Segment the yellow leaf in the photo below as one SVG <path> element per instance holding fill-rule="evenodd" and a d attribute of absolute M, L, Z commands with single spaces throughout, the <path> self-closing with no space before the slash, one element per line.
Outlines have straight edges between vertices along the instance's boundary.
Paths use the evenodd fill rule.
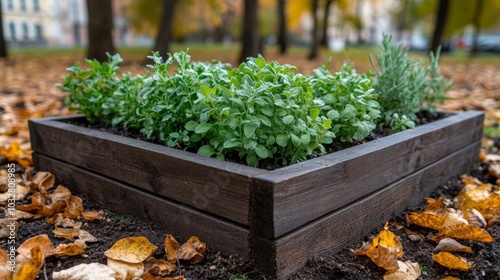
<path fill-rule="evenodd" d="M 113 246 L 104 253 L 107 257 L 112 259 L 135 264 L 142 263 L 146 259 L 154 254 L 158 249 L 155 245 L 151 244 L 146 237 L 140 236 L 135 237 L 129 237 L 118 240 Z"/>
<path fill-rule="evenodd" d="M 462 189 L 457 197 L 455 205 L 456 208 L 461 210 L 467 218 L 469 213 L 473 208 L 480 212 L 485 218 L 490 215 L 494 215 L 500 213 L 500 193 L 493 192 L 493 186 L 490 184 L 484 184 L 470 178 L 471 177 L 462 177 L 462 182 L 467 182 L 466 186 Z"/>
<path fill-rule="evenodd" d="M 468 240 L 472 240 L 486 242 L 492 242 L 496 240 L 486 231 L 474 225 L 470 224 L 456 224 L 451 226 L 443 228 L 442 230 L 438 232 L 438 235 L 444 235 L 453 238 Z"/>
<path fill-rule="evenodd" d="M 104 219 L 104 211 L 102 210 L 98 211 L 85 211 L 82 213 L 83 219 L 87 221 L 94 220 L 99 220 Z"/>
<path fill-rule="evenodd" d="M 463 258 L 459 257 L 447 252 L 440 252 L 440 253 L 433 255 L 433 259 L 438 263 L 443 266 L 447 267 L 451 269 L 457 269 L 462 271 L 466 271 L 470 269 L 472 264 Z"/>
<path fill-rule="evenodd" d="M 21 258 L 26 258 L 18 265 L 16 261 L 16 270 L 13 279 L 35 279 L 41 268 L 44 260 L 44 255 L 39 247 L 33 247 L 30 251 L 28 258 L 21 256 Z"/>
<path fill-rule="evenodd" d="M 64 216 L 71 219 L 79 219 L 81 216 L 83 212 L 83 200 L 80 198 L 76 196 L 70 196 L 70 198 L 66 200 L 67 206 L 64 211 Z"/>
<path fill-rule="evenodd" d="M 415 224 L 419 226 L 433 229 L 438 230 L 443 229 L 446 218 L 447 220 L 448 213 L 446 205 L 443 202 L 443 198 L 441 197 L 435 201 L 431 203 L 420 213 L 413 212 L 406 216 L 408 225 Z"/>
<path fill-rule="evenodd" d="M 13 267 L 14 266 L 10 264 L 9 257 L 5 251 L 1 247 L 0 249 L 0 279 L 9 280 L 13 279 L 12 278 L 12 272 L 8 269 L 11 267 Z"/>
<path fill-rule="evenodd" d="M 158 276 L 165 276 L 170 274 L 175 271 L 177 267 L 175 264 L 163 259 L 157 259 L 153 257 L 150 257 L 144 261 L 144 267 L 145 265 L 144 271 L 150 273 L 151 275 Z"/>
<path fill-rule="evenodd" d="M 398 268 L 396 271 L 392 272 L 386 272 L 383 279 L 386 280 L 416 280 L 421 274 L 420 267 L 418 263 L 416 263 L 408 261 L 402 262 L 403 261 L 398 261 Z"/>
<path fill-rule="evenodd" d="M 46 234 L 42 234 L 28 239 L 22 244 L 20 246 L 17 250 L 18 252 L 26 257 L 30 258 L 31 254 L 31 250 L 36 247 L 40 249 L 40 250 L 43 254 L 44 257 L 49 257 L 53 255 L 54 255 L 54 247 L 48 236 Z"/>
<path fill-rule="evenodd" d="M 23 151 L 20 147 L 19 142 L 15 141 L 11 143 L 11 145 L 7 148 L 5 148 L 0 146 L 0 154 L 7 158 L 8 160 L 12 162 L 16 162 L 20 164 L 24 167 L 28 167 L 32 165 L 33 164 L 31 156 L 27 151 Z"/>
<path fill-rule="evenodd" d="M 376 265 L 388 271 L 396 271 L 398 268 L 397 257 L 398 253 L 398 249 L 394 248 L 390 248 L 382 245 L 378 246 L 369 245 L 367 246 L 363 246 L 359 249 L 355 251 L 354 255 L 365 255 L 369 257 Z"/>
<path fill-rule="evenodd" d="M 381 231 L 373 240 L 373 245 L 375 246 L 382 245 L 391 248 L 396 248 L 398 251 L 398 255 L 397 253 L 398 258 L 403 256 L 403 248 L 401 243 L 398 237 L 388 230 L 388 221 L 384 226 L 384 230 Z"/>
<path fill-rule="evenodd" d="M 168 235 L 168 233 L 165 238 L 164 244 L 164 248 L 167 258 L 168 261 L 175 263 L 177 260 L 177 249 L 181 248 L 180 247 L 180 245 L 172 235 Z"/>
<path fill-rule="evenodd" d="M 53 231 L 55 237 L 60 238 L 73 239 L 78 236 L 79 236 L 79 232 L 80 230 L 76 228 L 66 228 L 56 227 Z"/>

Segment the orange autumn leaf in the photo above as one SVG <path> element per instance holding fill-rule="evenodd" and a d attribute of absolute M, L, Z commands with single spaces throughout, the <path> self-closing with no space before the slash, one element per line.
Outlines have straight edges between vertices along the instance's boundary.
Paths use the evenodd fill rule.
<path fill-rule="evenodd" d="M 402 257 L 403 255 L 403 248 L 401 243 L 399 239 L 395 234 L 388 230 L 388 222 L 386 222 L 384 226 L 384 228 L 373 240 L 373 246 L 383 245 L 384 246 L 391 248 L 396 248 L 398 251 L 398 257 Z"/>
<path fill-rule="evenodd" d="M 80 230 L 76 228 L 66 228 L 56 227 L 53 231 L 55 237 L 60 238 L 73 239 L 79 235 Z"/>
<path fill-rule="evenodd" d="M 72 256 L 81 255 L 84 251 L 84 249 L 86 249 L 79 245 L 74 243 L 69 243 L 71 244 L 60 244 L 56 247 L 54 251 L 56 256 L 60 257 L 63 256 Z"/>
<path fill-rule="evenodd" d="M 47 194 L 47 191 L 53 187 L 55 183 L 55 177 L 52 173 L 44 171 L 38 171 L 33 177 L 31 181 L 32 185 L 37 189 L 43 194 Z"/>
<path fill-rule="evenodd" d="M 0 279 L 9 280 L 11 280 L 12 276 L 12 272 L 9 269 L 10 265 L 11 266 L 9 262 L 9 257 L 5 251 L 1 247 L 0 250 Z"/>
<path fill-rule="evenodd" d="M 185 280 L 186 278 L 182 275 L 181 275 L 174 277 L 155 277 L 149 273 L 145 273 L 147 274 L 142 275 L 140 279 L 143 280 Z"/>
<path fill-rule="evenodd" d="M 51 197 L 52 202 L 59 201 L 66 201 L 70 199 L 72 194 L 71 195 L 71 191 L 69 189 L 62 185 L 58 185 L 54 191 L 50 194 L 50 199 Z"/>
<path fill-rule="evenodd" d="M 177 251 L 180 247 L 180 245 L 172 235 L 167 234 L 164 241 L 164 248 L 167 258 L 168 261 L 175 263 L 177 260 Z"/>
<path fill-rule="evenodd" d="M 48 205 L 44 205 L 40 214 L 43 218 L 49 218 L 55 216 L 56 214 L 64 212 L 67 206 L 66 202 L 64 201 L 55 201 Z"/>
<path fill-rule="evenodd" d="M 18 163 L 24 167 L 28 167 L 32 165 L 33 165 L 32 159 L 31 156 L 21 149 L 19 144 L 17 141 L 13 141 L 8 148 L 5 148 L 0 146 L 0 154 L 7 158 L 9 161 Z"/>
<path fill-rule="evenodd" d="M 54 247 L 48 236 L 46 234 L 42 234 L 28 239 L 23 243 L 20 246 L 17 250 L 18 252 L 26 257 L 30 258 L 32 248 L 38 247 L 43 254 L 44 257 L 48 257 L 54 255 Z"/>
<path fill-rule="evenodd" d="M 373 244 L 363 243 L 362 247 L 356 250 L 354 253 L 355 256 L 364 255 L 368 256 L 376 265 L 388 271 L 396 271 L 398 268 L 397 257 L 398 253 L 398 249 L 394 248 L 390 248 L 382 245 L 378 246 L 373 246 Z"/>
<path fill-rule="evenodd" d="M 459 257 L 447 252 L 441 252 L 437 254 L 436 254 L 432 257 L 435 261 L 441 265 L 451 269 L 457 269 L 463 271 L 467 271 L 471 268 L 472 264 L 463 258 Z"/>
<path fill-rule="evenodd" d="M 151 275 L 158 276 L 166 276 L 170 274 L 176 270 L 177 268 L 176 264 L 170 262 L 164 259 L 157 259 L 153 257 L 150 257 L 144 261 L 144 271 L 150 273 Z"/>
<path fill-rule="evenodd" d="M 408 226 L 412 224 L 415 224 L 419 226 L 433 229 L 438 230 L 442 229 L 446 220 L 448 215 L 447 208 L 443 201 L 443 197 L 441 197 L 435 201 L 431 203 L 420 213 L 416 213 L 414 212 L 407 215 Z"/>
<path fill-rule="evenodd" d="M 15 271 L 13 279 L 35 279 L 41 268 L 43 264 L 44 259 L 44 255 L 39 247 L 34 247 L 30 249 L 29 257 L 21 264 L 19 264 L 20 268 Z M 16 264 L 17 266 L 17 261 Z"/>
<path fill-rule="evenodd" d="M 74 196 L 70 196 L 70 198 L 66 200 L 67 206 L 64 211 L 64 216 L 71 219 L 79 219 L 81 216 L 83 212 L 83 201 L 80 197 Z"/>
<path fill-rule="evenodd" d="M 84 211 L 82 214 L 84 220 L 88 221 L 95 220 L 99 220 L 104 219 L 104 211 L 102 210 L 98 210 L 100 211 Z"/>
<path fill-rule="evenodd" d="M 485 217 L 486 217 L 500 213 L 500 193 L 493 191 L 493 186 L 490 184 L 484 184 L 480 182 L 478 183 L 479 180 L 474 180 L 467 176 L 462 176 L 462 182 L 467 185 L 459 192 L 457 198 L 455 206 L 457 209 L 461 209 L 465 216 L 468 217 L 469 212 L 473 209 L 477 210 Z"/>
<path fill-rule="evenodd" d="M 485 242 L 492 242 L 496 240 L 485 230 L 480 228 L 475 225 L 470 224 L 466 223 L 461 223 L 445 227 L 440 231 L 439 230 L 438 235 L 442 235 L 447 236 L 453 238 L 478 241 Z"/>
<path fill-rule="evenodd" d="M 155 245 L 151 244 L 146 237 L 140 236 L 135 237 L 129 237 L 118 240 L 113 246 L 104 253 L 107 257 L 112 259 L 135 264 L 141 263 L 149 257 L 153 255 L 158 249 Z"/>

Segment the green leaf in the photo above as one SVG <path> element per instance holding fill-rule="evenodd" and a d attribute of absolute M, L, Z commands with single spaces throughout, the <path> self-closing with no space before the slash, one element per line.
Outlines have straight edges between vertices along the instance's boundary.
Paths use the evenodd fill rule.
<path fill-rule="evenodd" d="M 245 123 L 244 126 L 244 135 L 248 138 L 250 138 L 255 135 L 254 134 L 257 127 L 258 126 L 253 123 Z"/>
<path fill-rule="evenodd" d="M 340 117 L 340 115 L 338 111 L 334 110 L 330 110 L 329 112 L 328 110 L 327 116 L 329 119 L 334 120 Z"/>
<path fill-rule="evenodd" d="M 257 145 L 255 149 L 255 151 L 258 157 L 263 158 L 267 158 L 268 154 L 268 153 L 267 149 L 263 146 L 261 145 Z"/>
<path fill-rule="evenodd" d="M 211 95 L 212 91 L 210 88 L 205 85 L 201 84 L 200 87 L 200 89 L 203 95 L 207 97 L 209 97 Z"/>
<path fill-rule="evenodd" d="M 260 55 L 259 55 L 256 60 L 255 60 L 258 67 L 262 69 L 264 66 L 265 68 L 266 63 L 264 58 Z"/>
<path fill-rule="evenodd" d="M 286 115 L 288 116 L 284 116 L 282 119 L 283 123 L 287 124 L 287 125 L 293 122 L 294 121 L 294 117 L 291 115 Z"/>
<path fill-rule="evenodd" d="M 211 128 L 211 124 L 205 123 L 201 124 L 200 124 L 196 127 L 195 132 L 195 133 L 200 134 L 207 132 Z"/>
<path fill-rule="evenodd" d="M 292 133 L 291 136 L 292 144 L 296 147 L 300 146 L 301 142 L 301 139 L 296 135 Z"/>
<path fill-rule="evenodd" d="M 186 123 L 184 127 L 185 127 L 186 130 L 191 131 L 195 131 L 195 130 L 199 124 L 197 122 L 193 121 L 190 121 Z"/>
<path fill-rule="evenodd" d="M 302 144 L 307 145 L 309 144 L 310 140 L 310 135 L 308 134 L 302 134 L 300 138 L 302 143 Z"/>
<path fill-rule="evenodd" d="M 309 116 L 313 119 L 311 120 L 315 120 L 318 117 L 320 113 L 320 109 L 318 108 L 312 108 L 309 113 Z"/>
<path fill-rule="evenodd" d="M 278 134 L 276 138 L 276 143 L 281 146 L 284 147 L 287 145 L 288 139 L 287 135 L 283 134 Z"/>
<path fill-rule="evenodd" d="M 206 156 L 209 157 L 215 154 L 215 150 L 212 147 L 208 145 L 205 145 L 199 148 L 197 153 L 200 155 Z"/>

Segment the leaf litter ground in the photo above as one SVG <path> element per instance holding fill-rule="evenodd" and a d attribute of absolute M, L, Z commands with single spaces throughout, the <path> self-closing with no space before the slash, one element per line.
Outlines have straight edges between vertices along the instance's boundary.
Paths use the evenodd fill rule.
<path fill-rule="evenodd" d="M 0 90 L 2 121 L 0 128 L 0 146 L 4 147 L 16 141 L 19 145 L 21 160 L 29 150 L 28 136 L 24 120 L 29 117 L 37 117 L 67 113 L 62 103 L 63 95 L 53 88 L 53 84 L 59 82 L 66 66 L 73 64 L 75 58 L 45 59 L 19 60 L 14 59 L 0 62 L 0 68 L 7 71 L 0 74 Z M 436 244 L 428 241 L 419 241 L 407 234 L 405 214 L 422 211 L 427 204 L 423 201 L 422 205 L 394 215 L 389 222 L 389 229 L 400 238 L 404 253 L 402 260 L 410 260 L 419 264 L 422 271 L 421 279 L 441 279 L 447 276 L 454 276 L 460 279 L 500 279 L 500 246 L 498 242 L 486 243 L 474 241 L 459 241 L 464 245 L 471 246 L 473 253 L 458 253 L 475 264 L 466 272 L 449 269 L 437 264 L 432 258 Z M 79 264 L 96 262 L 106 263 L 105 252 L 117 241 L 124 237 L 137 236 L 144 236 L 153 244 L 161 248 L 166 234 L 177 235 L 165 226 L 152 223 L 132 217 L 113 213 L 105 209 L 105 220 L 84 221 L 82 228 L 96 237 L 99 241 L 87 244 L 84 254 L 70 257 L 50 257 L 45 260 L 43 271 L 39 273 L 39 279 L 43 279 L 45 274 L 51 276 L 52 272 L 69 268 Z M 500 96 L 500 72 L 497 66 L 471 63 L 462 65 L 443 64 L 443 73 L 454 80 L 455 84 L 448 94 L 450 100 L 441 108 L 452 110 L 477 109 L 485 111 L 487 115 L 486 126 L 498 127 L 498 111 Z M 311 260 L 290 279 L 381 279 L 386 271 L 379 268 L 366 257 L 353 255 L 353 251 L 361 247 L 361 240 L 336 253 L 317 256 L 311 256 Z M 246 276 L 250 279 L 266 279 L 250 262 L 238 256 L 225 256 L 211 249 L 208 243 L 208 249 L 203 260 L 195 265 L 183 265 L 179 272 L 188 279 L 229 279 L 234 276 Z M 17 238 L 18 245 L 30 237 L 47 234 L 54 245 L 64 243 L 62 239 L 54 237 L 53 226 L 46 223 L 45 219 L 31 221 L 21 221 Z M 443 196 L 449 200 L 453 199 L 463 187 L 463 183 L 457 178 L 451 178 L 447 184 L 436 189 L 431 197 L 436 198 Z M 470 174 L 485 182 L 495 183 L 497 178 L 489 174 L 487 165 L 478 161 Z M 490 153 L 497 153 L 500 148 L 500 140 L 493 137 L 488 147 Z M 486 230 L 495 239 L 500 240 L 500 227 L 498 223 Z M 102 210 L 83 196 L 85 210 Z M 376 229 L 362 240 L 369 241 L 382 230 L 383 225 Z M 424 236 L 433 234 L 428 229 L 410 227 Z M 165 258 L 165 252 L 159 249 L 153 256 L 157 258 Z M 304 62 L 302 71 L 315 68 L 311 63 Z M 0 246 L 6 248 L 6 239 L 1 239 Z M 41 71 L 51 65 L 54 71 Z M 131 64 L 130 68 L 137 69 L 141 66 Z M 0 169 L 5 168 L 6 159 L 0 159 L 4 162 Z M 30 201 L 31 197 L 27 195 L 26 202 Z M 19 173 L 23 169 L 18 165 Z M 283 57 L 284 63 L 289 58 Z"/>

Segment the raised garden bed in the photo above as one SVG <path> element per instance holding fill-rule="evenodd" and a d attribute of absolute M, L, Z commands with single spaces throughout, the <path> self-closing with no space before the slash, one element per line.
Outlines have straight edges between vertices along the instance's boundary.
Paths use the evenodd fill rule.
<path fill-rule="evenodd" d="M 313 255 L 337 250 L 349 243 L 358 241 L 373 228 L 379 226 L 393 214 L 418 203 L 436 187 L 455 176 L 468 170 L 477 157 L 482 136 L 483 112 L 468 111 L 357 146 L 276 170 L 270 171 L 205 157 L 159 145 L 70 124 L 83 116 L 57 117 L 30 120 L 29 125 L 36 169 L 53 171 L 60 182 L 75 192 L 91 198 L 106 208 L 163 223 L 177 234 L 187 237 L 197 235 L 212 248 L 228 254 L 239 254 L 251 258 L 259 269 L 273 277 L 284 278 L 298 269 Z"/>

